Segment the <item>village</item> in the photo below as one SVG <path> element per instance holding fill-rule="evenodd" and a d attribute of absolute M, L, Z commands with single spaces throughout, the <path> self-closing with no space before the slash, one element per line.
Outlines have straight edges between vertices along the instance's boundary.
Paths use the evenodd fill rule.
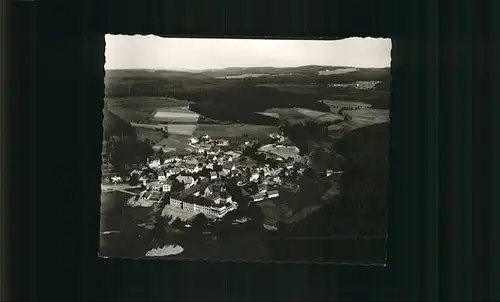
<path fill-rule="evenodd" d="M 269 137 L 270 144 L 260 147 L 259 141 L 213 139 L 207 135 L 191 138 L 187 149 L 191 151 L 185 155 L 168 153 L 158 150 L 156 157 L 148 159 L 147 165 L 139 166 L 130 172 L 130 177 L 125 179 L 119 176 L 113 176 L 103 179 L 103 183 L 112 183 L 111 187 L 128 183 L 127 187 L 134 190 L 135 195 L 128 200 L 127 205 L 131 207 L 163 207 L 161 216 L 188 221 L 201 213 L 209 219 L 219 220 L 232 211 L 239 208 L 241 204 L 251 204 L 280 198 L 280 191 L 297 192 L 299 188 L 297 181 L 308 167 L 309 163 L 306 157 L 298 156 L 298 148 L 287 145 L 285 136 L 273 132 Z M 324 171 L 327 177 L 337 172 L 331 170 Z M 288 152 L 276 152 L 280 148 Z M 130 181 L 134 179 L 137 185 Z"/>

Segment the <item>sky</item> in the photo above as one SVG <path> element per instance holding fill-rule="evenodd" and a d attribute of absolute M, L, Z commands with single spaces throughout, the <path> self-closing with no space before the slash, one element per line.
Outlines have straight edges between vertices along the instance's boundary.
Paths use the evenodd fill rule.
<path fill-rule="evenodd" d="M 122 35 L 106 35 L 106 56 L 105 69 L 159 69 L 192 70 L 215 69 L 230 67 L 292 67 L 306 65 L 318 65 L 356 67 L 372 67 L 377 68 L 390 67 L 391 53 L 391 39 L 373 38 L 351 38 L 330 41 L 310 40 L 275 40 L 253 39 L 209 39 L 187 38 L 165 38 L 152 35 L 143 36 L 139 35 L 132 36 Z"/>

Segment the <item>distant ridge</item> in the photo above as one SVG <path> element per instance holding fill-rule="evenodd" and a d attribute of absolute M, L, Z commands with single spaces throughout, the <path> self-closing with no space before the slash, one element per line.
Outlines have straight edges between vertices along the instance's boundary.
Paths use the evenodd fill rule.
<path fill-rule="evenodd" d="M 382 68 L 363 68 L 344 66 L 309 65 L 308 65 L 292 67 L 229 67 L 218 69 L 192 70 L 188 69 L 112 69 L 106 70 L 106 77 L 149 77 L 153 76 L 168 77 L 189 77 L 194 78 L 213 77 L 211 78 L 220 77 L 236 76 L 244 74 L 267 74 L 271 75 L 286 74 L 291 74 L 316 75 L 320 72 L 350 69 L 361 70 L 373 70 L 388 71 L 390 67 Z"/>

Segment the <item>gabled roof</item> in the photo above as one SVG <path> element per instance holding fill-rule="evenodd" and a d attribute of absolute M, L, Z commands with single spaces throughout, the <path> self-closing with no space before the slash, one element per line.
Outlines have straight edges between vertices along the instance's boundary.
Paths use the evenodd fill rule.
<path fill-rule="evenodd" d="M 210 200 L 206 198 L 202 197 L 199 197 L 194 200 L 195 204 L 202 206 L 209 206 L 213 204 L 214 203 Z"/>
<path fill-rule="evenodd" d="M 208 199 L 213 201 L 214 200 L 221 197 L 221 193 L 219 192 L 215 192 L 206 198 L 208 198 Z"/>
<path fill-rule="evenodd" d="M 267 189 L 267 185 L 263 183 L 261 183 L 257 185 L 257 188 L 260 189 Z"/>
<path fill-rule="evenodd" d="M 210 184 L 206 187 L 213 192 L 217 192 L 220 191 L 222 184 L 221 182 L 217 182 Z"/>
<path fill-rule="evenodd" d="M 181 192 L 181 194 L 185 195 L 187 196 L 195 193 L 200 191 L 200 187 L 197 183 L 197 185 L 194 185 L 188 188 Z"/>
<path fill-rule="evenodd" d="M 225 206 L 226 206 L 226 204 L 220 203 L 218 204 L 212 204 L 211 207 L 214 208 L 219 209 Z"/>
<path fill-rule="evenodd" d="M 183 181 L 187 181 L 191 182 L 195 179 L 191 176 L 180 175 L 176 177 L 178 179 L 176 180 Z"/>
<path fill-rule="evenodd" d="M 255 194 L 251 197 L 255 200 L 257 199 L 261 199 L 265 198 L 265 195 L 261 193 L 256 193 L 258 194 Z"/>

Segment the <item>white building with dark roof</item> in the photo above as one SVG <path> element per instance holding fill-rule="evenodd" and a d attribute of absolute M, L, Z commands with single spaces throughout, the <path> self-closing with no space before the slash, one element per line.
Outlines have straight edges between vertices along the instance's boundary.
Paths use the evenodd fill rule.
<path fill-rule="evenodd" d="M 270 200 L 271 199 L 279 197 L 279 191 L 277 190 L 271 190 L 267 192 L 267 196 Z"/>
<path fill-rule="evenodd" d="M 265 194 L 258 193 L 252 196 L 252 200 L 255 202 L 257 202 L 261 201 L 265 199 Z"/>
<path fill-rule="evenodd" d="M 232 171 L 226 168 L 222 168 L 221 172 L 220 170 L 220 175 L 222 176 L 226 176 L 230 175 L 231 172 Z"/>
<path fill-rule="evenodd" d="M 194 185 L 195 184 L 195 180 L 192 176 L 188 176 L 180 175 L 176 177 L 177 180 L 185 185 L 186 188 L 190 188 L 189 187 Z"/>
<path fill-rule="evenodd" d="M 158 181 L 165 181 L 167 178 L 166 174 L 162 171 L 159 171 L 158 174 L 158 178 L 157 176 Z"/>
<path fill-rule="evenodd" d="M 249 181 L 253 182 L 257 182 L 259 180 L 260 176 L 260 174 L 258 173 L 253 173 L 250 178 Z"/>
<path fill-rule="evenodd" d="M 111 181 L 114 183 L 118 183 L 123 181 L 122 177 L 118 176 L 113 176 L 112 178 L 111 176 Z"/>
<path fill-rule="evenodd" d="M 172 181 L 168 180 L 165 180 L 167 181 L 161 183 L 163 192 L 170 192 L 171 190 L 172 185 Z"/>

